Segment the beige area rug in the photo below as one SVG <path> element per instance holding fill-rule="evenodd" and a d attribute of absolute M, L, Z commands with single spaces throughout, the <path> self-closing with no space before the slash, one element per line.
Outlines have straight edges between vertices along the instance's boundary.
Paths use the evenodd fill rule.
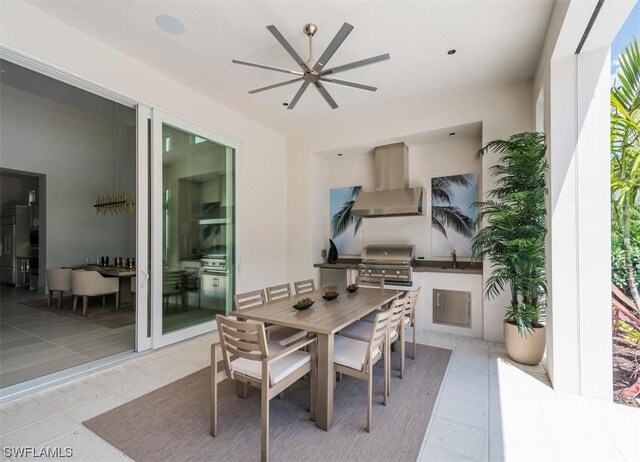
<path fill-rule="evenodd" d="M 382 406 L 383 372 L 381 361 L 375 369 L 372 433 L 366 433 L 366 382 L 345 376 L 335 389 L 334 427 L 328 432 L 318 429 L 308 415 L 308 381 L 299 381 L 286 391 L 283 399 L 274 398 L 270 405 L 270 460 L 278 461 L 416 461 L 451 354 L 449 350 L 419 345 L 416 361 L 407 358 L 405 378 L 398 379 L 399 353 L 393 353 L 393 370 L 391 394 L 387 406 Z M 233 461 L 260 460 L 260 391 L 251 387 L 248 399 L 237 398 L 232 380 L 223 381 L 219 389 L 219 434 L 215 439 L 209 435 L 209 369 L 206 368 L 87 421 L 83 425 L 136 461 Z"/>
<path fill-rule="evenodd" d="M 135 324 L 136 320 L 136 314 L 131 304 L 121 305 L 119 310 L 115 312 L 114 301 L 114 295 L 107 296 L 106 308 L 102 308 L 102 296 L 90 297 L 86 317 L 82 316 L 82 298 L 79 299 L 75 315 L 72 310 L 73 306 L 73 297 L 63 297 L 61 310 L 58 310 L 58 300 L 55 295 L 49 308 L 47 306 L 48 302 L 47 298 L 19 302 L 20 304 L 76 319 L 94 324 L 111 329 L 115 329 Z"/>

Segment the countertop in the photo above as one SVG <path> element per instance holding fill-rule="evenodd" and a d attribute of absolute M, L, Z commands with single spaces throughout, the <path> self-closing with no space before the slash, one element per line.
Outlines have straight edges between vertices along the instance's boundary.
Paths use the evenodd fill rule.
<path fill-rule="evenodd" d="M 458 268 L 452 268 L 452 262 L 448 261 L 420 260 L 415 260 L 413 267 L 413 271 L 418 273 L 423 272 L 453 273 L 464 274 L 483 274 L 482 265 L 472 266 L 471 262 L 458 262 Z M 357 258 L 349 259 L 338 259 L 338 262 L 334 264 L 326 263 L 315 263 L 314 267 L 334 269 L 358 269 L 358 265 L 361 260 Z"/>

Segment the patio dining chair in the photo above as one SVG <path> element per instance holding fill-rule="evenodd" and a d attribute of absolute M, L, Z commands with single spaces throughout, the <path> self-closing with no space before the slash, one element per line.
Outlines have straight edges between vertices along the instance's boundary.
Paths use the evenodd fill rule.
<path fill-rule="evenodd" d="M 315 290 L 315 286 L 314 281 L 313 279 L 309 279 L 307 280 L 306 280 L 294 282 L 294 286 L 296 295 L 300 295 L 312 292 Z"/>
<path fill-rule="evenodd" d="M 367 403 L 367 419 L 366 430 L 370 433 L 372 426 L 373 373 L 373 367 L 384 356 L 384 385 L 383 402 L 385 406 L 388 393 L 389 357 L 385 350 L 388 337 L 388 326 L 392 311 L 385 311 L 378 313 L 370 331 L 367 341 L 358 340 L 337 334 L 334 339 L 334 366 L 337 373 L 367 381 L 368 392 Z"/>
<path fill-rule="evenodd" d="M 415 360 L 416 356 L 416 309 L 417 301 L 420 291 L 420 286 L 417 289 L 407 292 L 404 297 L 406 301 L 405 306 L 405 316 L 403 319 L 402 333 L 401 334 L 403 343 L 407 326 L 412 328 L 413 343 L 412 354 L 412 359 Z"/>
<path fill-rule="evenodd" d="M 278 343 L 282 346 L 286 346 L 300 339 L 307 337 L 308 333 L 306 330 L 301 330 L 289 327 L 272 325 L 268 327 L 268 338 L 270 342 Z M 267 300 L 267 302 L 271 302 L 291 297 L 291 287 L 289 283 L 268 287 L 265 289 Z"/>
<path fill-rule="evenodd" d="M 383 289 L 385 284 L 385 279 L 376 277 L 366 276 L 357 276 L 356 279 L 356 286 L 361 287 L 378 288 Z"/>
<path fill-rule="evenodd" d="M 253 386 L 261 390 L 262 429 L 261 434 L 261 461 L 268 461 L 269 447 L 269 401 L 307 374 L 312 374 L 309 381 L 310 405 L 310 418 L 315 419 L 316 369 L 315 365 L 316 359 L 315 338 L 301 340 L 285 348 L 268 344 L 264 325 L 235 320 L 218 314 L 216 318 L 220 340 L 220 349 L 216 344 L 212 345 L 211 378 L 211 435 L 215 437 L 218 429 L 217 414 L 217 393 L 218 383 L 228 377 L 247 386 Z M 221 354 L 224 367 L 224 372 L 219 369 L 219 354 Z M 310 352 L 301 351 L 305 346 L 309 346 Z"/>

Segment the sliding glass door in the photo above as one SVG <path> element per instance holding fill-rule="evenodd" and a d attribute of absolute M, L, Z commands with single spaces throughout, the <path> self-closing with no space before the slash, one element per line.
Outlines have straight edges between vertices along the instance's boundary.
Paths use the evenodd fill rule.
<path fill-rule="evenodd" d="M 152 328 L 153 346 L 158 347 L 215 329 L 215 314 L 226 314 L 231 310 L 235 279 L 235 166 L 236 146 L 234 142 L 200 127 L 154 110 L 152 120 L 152 227 L 151 232 L 152 252 L 152 297 L 153 305 Z"/>

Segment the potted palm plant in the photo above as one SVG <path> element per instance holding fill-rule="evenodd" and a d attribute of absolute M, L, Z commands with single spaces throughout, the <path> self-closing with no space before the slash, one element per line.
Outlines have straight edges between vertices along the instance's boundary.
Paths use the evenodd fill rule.
<path fill-rule="evenodd" d="M 504 325 L 505 343 L 508 354 L 515 361 L 530 365 L 538 364 L 543 357 L 545 345 L 545 329 L 540 320 L 545 308 L 546 283 L 545 264 L 546 208 L 545 204 L 547 163 L 545 135 L 541 133 L 527 132 L 514 135 L 505 140 L 497 140 L 490 142 L 477 153 L 477 159 L 491 151 L 500 154 L 500 160 L 488 170 L 496 180 L 496 187 L 488 193 L 486 201 L 476 203 L 478 214 L 476 225 L 481 228 L 472 241 L 473 259 L 479 261 L 487 258 L 491 263 L 491 274 L 485 285 L 485 297 L 494 298 L 504 291 L 510 293 L 511 303 L 506 309 Z"/>

